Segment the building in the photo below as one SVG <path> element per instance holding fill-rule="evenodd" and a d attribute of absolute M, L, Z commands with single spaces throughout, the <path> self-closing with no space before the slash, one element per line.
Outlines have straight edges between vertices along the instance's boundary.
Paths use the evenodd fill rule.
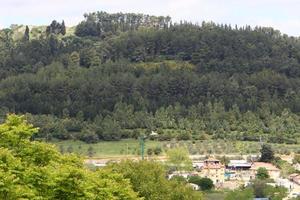
<path fill-rule="evenodd" d="M 225 167 L 220 161 L 216 159 L 211 158 L 209 159 L 204 160 L 203 165 L 201 171 L 199 175 L 203 177 L 210 178 L 213 182 L 215 184 L 220 184 L 224 182 L 225 180 Z"/>
<path fill-rule="evenodd" d="M 300 175 L 296 173 L 293 174 L 292 173 L 289 177 L 289 180 L 299 185 L 300 185 Z"/>
<path fill-rule="evenodd" d="M 201 171 L 202 167 L 203 169 L 204 162 L 202 161 L 193 161 L 192 165 L 193 163 L 193 168 L 197 171 Z"/>
<path fill-rule="evenodd" d="M 296 164 L 293 165 L 293 166 L 296 170 L 300 171 L 300 164 L 298 163 Z"/>
<path fill-rule="evenodd" d="M 269 198 L 255 198 L 252 200 L 269 200 Z"/>
<path fill-rule="evenodd" d="M 279 178 L 280 176 L 280 169 L 277 168 L 277 167 L 270 163 L 260 162 L 254 162 L 251 167 L 250 169 L 251 173 L 251 175 L 250 179 L 254 179 L 256 175 L 258 169 L 261 168 L 266 168 L 269 174 L 270 178 L 274 179 L 274 180 Z"/>
<path fill-rule="evenodd" d="M 252 175 L 250 169 L 252 165 L 252 163 L 250 163 L 245 160 L 230 160 L 229 164 L 228 164 L 226 169 L 225 176 L 228 180 L 237 180 L 248 181 L 251 179 Z"/>
<path fill-rule="evenodd" d="M 228 169 L 235 170 L 249 170 L 251 168 L 252 164 L 253 163 L 250 163 L 245 160 L 230 160 L 229 164 L 227 166 Z"/>
<path fill-rule="evenodd" d="M 291 180 L 282 178 L 279 178 L 275 180 L 276 187 L 277 186 L 281 186 L 287 188 L 289 192 L 293 189 L 295 188 L 294 184 Z"/>

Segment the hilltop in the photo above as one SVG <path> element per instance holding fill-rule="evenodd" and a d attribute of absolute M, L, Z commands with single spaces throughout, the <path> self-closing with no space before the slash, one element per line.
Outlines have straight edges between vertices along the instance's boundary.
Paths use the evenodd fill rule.
<path fill-rule="evenodd" d="M 186 22 L 174 23 L 169 16 L 153 16 L 141 14 L 96 12 L 84 15 L 84 20 L 74 27 L 69 28 L 62 22 L 53 21 L 50 25 L 37 26 L 15 25 L 0 31 L 0 112 L 3 119 L 6 112 L 13 112 L 25 114 L 30 122 L 42 128 L 33 138 L 46 140 L 61 139 L 77 139 L 91 143 L 103 140 L 119 140 L 125 138 L 136 138 L 143 134 L 148 135 L 153 131 L 157 131 L 159 140 L 196 140 L 217 139 L 251 141 L 258 141 L 262 139 L 266 142 L 296 144 L 300 142 L 300 39 L 287 36 L 272 28 L 246 26 L 242 27 L 204 22 L 198 25 Z"/>

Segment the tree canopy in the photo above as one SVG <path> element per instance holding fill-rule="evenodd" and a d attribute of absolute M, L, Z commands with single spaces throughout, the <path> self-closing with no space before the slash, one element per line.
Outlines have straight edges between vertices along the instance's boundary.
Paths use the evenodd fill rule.
<path fill-rule="evenodd" d="M 40 142 L 34 141 L 30 141 L 30 137 L 39 130 L 24 120 L 24 116 L 8 115 L 4 124 L 0 124 L 0 175 L 1 179 L 0 194 L 0 198 L 8 200 L 23 199 L 59 199 L 63 200 L 74 199 L 92 199 L 96 200 L 105 199 L 140 199 L 132 189 L 128 179 L 124 179 L 123 175 L 107 170 L 99 170 L 95 172 L 90 171 L 83 166 L 83 160 L 73 155 L 63 155 L 58 152 L 54 146 Z"/>

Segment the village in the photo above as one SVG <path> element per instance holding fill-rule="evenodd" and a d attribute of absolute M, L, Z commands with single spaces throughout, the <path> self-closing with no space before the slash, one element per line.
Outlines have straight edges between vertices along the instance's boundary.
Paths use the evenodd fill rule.
<path fill-rule="evenodd" d="M 173 170 L 169 171 L 167 178 L 170 179 L 177 177 L 182 177 L 188 181 L 191 177 L 201 177 L 210 179 L 213 183 L 215 190 L 233 190 L 251 185 L 252 181 L 256 179 L 259 172 L 262 169 L 266 171 L 268 175 L 267 184 L 274 187 L 282 187 L 286 188 L 288 196 L 284 199 L 290 199 L 300 197 L 300 172 L 300 164 L 294 162 L 294 155 L 287 156 L 281 155 L 276 155 L 277 159 L 281 159 L 285 163 L 292 167 L 296 173 L 286 174 L 282 173 L 284 169 L 281 169 L 271 162 L 266 162 L 260 161 L 260 156 L 254 155 L 241 155 L 238 160 L 235 155 L 212 155 L 208 156 L 202 155 L 190 155 L 189 158 L 191 159 L 193 168 L 192 170 Z M 96 167 L 105 167 L 108 162 L 119 162 L 123 159 L 117 160 L 105 160 L 89 159 L 85 162 L 93 165 Z M 165 164 L 168 162 L 166 157 L 160 157 L 155 161 Z M 200 190 L 198 184 L 188 183 L 195 190 Z M 136 161 L 140 159 L 132 159 Z M 145 159 L 152 159 L 148 157 Z"/>

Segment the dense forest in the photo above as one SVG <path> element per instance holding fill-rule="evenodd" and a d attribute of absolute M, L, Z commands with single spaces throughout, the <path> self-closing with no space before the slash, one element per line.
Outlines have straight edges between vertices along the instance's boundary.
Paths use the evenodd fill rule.
<path fill-rule="evenodd" d="M 268 142 L 285 143 L 300 143 L 300 39 L 282 34 L 273 28 L 244 26 L 240 27 L 210 22 L 195 24 L 187 22 L 173 23 L 170 17 L 125 13 L 110 14 L 105 12 L 97 12 L 84 15 L 84 20 L 75 27 L 67 28 L 64 22 L 53 21 L 50 25 L 43 27 L 14 26 L 0 31 L 0 115 L 3 120 L 7 112 L 24 113 L 29 121 L 40 128 L 39 133 L 32 136 L 37 139 L 78 139 L 88 142 L 96 142 L 100 140 L 118 140 L 124 138 L 136 138 L 143 134 L 150 134 L 152 130 L 158 132 L 158 140 L 168 140 L 175 138 L 179 140 L 221 138 L 231 140 L 246 140 L 257 141 L 261 138 Z"/>

